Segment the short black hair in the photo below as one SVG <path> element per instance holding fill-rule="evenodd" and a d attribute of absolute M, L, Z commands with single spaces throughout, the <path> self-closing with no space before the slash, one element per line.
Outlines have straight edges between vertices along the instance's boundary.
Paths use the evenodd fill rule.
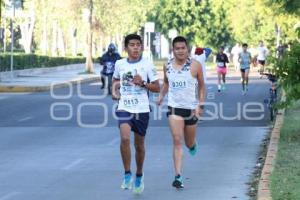
<path fill-rule="evenodd" d="M 142 40 L 140 35 L 134 34 L 130 34 L 126 36 L 125 39 L 125 47 L 127 47 L 129 43 L 130 40 L 139 40 L 141 43 L 142 45 Z"/>
<path fill-rule="evenodd" d="M 188 45 L 186 38 L 182 36 L 178 36 L 174 38 L 172 42 L 172 46 L 174 47 L 175 43 L 180 42 L 184 42 L 186 45 L 187 47 Z"/>
<path fill-rule="evenodd" d="M 248 47 L 248 44 L 247 43 L 243 43 L 242 46 L 243 47 Z"/>

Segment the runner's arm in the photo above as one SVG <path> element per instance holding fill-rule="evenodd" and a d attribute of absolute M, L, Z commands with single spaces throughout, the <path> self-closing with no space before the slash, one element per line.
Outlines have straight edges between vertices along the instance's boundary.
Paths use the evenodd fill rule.
<path fill-rule="evenodd" d="M 200 63 L 196 62 L 196 65 L 200 65 L 201 66 L 196 66 L 197 72 L 198 89 L 199 99 L 199 105 L 204 105 L 206 93 L 205 88 L 205 86 L 203 74 L 202 67 Z"/>
<path fill-rule="evenodd" d="M 118 60 L 115 65 L 115 69 L 112 79 L 112 98 L 113 100 L 117 100 L 121 98 L 120 97 L 119 89 L 121 85 L 120 84 L 120 80 L 119 65 L 118 66 L 119 62 Z"/>
<path fill-rule="evenodd" d="M 163 85 L 161 90 L 160 91 L 160 92 L 157 103 L 158 103 L 159 106 L 162 102 L 164 97 L 168 91 L 169 87 L 168 78 L 167 80 L 166 71 L 166 67 L 164 64 L 163 68 L 164 76 L 163 81 Z"/>
<path fill-rule="evenodd" d="M 158 75 L 157 71 L 154 65 L 151 62 L 151 65 L 149 69 L 148 68 L 147 77 L 147 82 L 145 81 L 143 81 L 143 87 L 144 87 L 150 91 L 153 92 L 158 93 L 160 92 L 160 88 L 159 84 Z"/>
<path fill-rule="evenodd" d="M 120 95 L 119 91 L 120 85 L 120 79 L 113 78 L 112 83 L 112 98 L 113 100 L 117 100 L 120 99 Z"/>
<path fill-rule="evenodd" d="M 241 57 L 241 53 L 239 53 L 238 56 L 238 62 L 241 63 L 242 61 Z"/>
<path fill-rule="evenodd" d="M 159 93 L 160 91 L 159 81 L 157 80 L 154 81 L 149 83 L 148 82 L 145 86 L 145 88 L 152 92 Z"/>
<path fill-rule="evenodd" d="M 228 63 L 229 63 L 229 59 L 227 55 L 225 53 L 225 62 Z"/>
<path fill-rule="evenodd" d="M 164 74 L 163 83 L 162 90 L 160 92 L 160 96 L 163 98 L 166 94 L 167 93 L 169 88 L 169 84 L 168 79 L 166 75 L 166 67 L 164 64 L 163 69 Z"/>

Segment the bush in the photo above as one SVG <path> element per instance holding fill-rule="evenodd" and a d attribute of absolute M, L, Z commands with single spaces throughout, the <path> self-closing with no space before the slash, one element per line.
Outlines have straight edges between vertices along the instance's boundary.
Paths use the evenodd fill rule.
<path fill-rule="evenodd" d="M 85 57 L 52 57 L 34 54 L 14 54 L 14 70 L 18 70 L 34 68 L 53 67 L 63 65 L 81 63 L 85 63 Z M 0 71 L 9 71 L 10 69 L 10 54 L 0 54 Z"/>
<path fill-rule="evenodd" d="M 300 62 L 300 43 L 296 41 L 295 42 L 291 44 L 291 46 L 290 51 L 287 51 L 285 55 L 284 55 L 282 59 L 276 59 L 274 62 L 274 66 L 273 70 L 277 77 L 279 77 L 279 82 L 281 86 L 282 86 L 286 93 L 286 99 L 284 102 L 280 102 L 282 107 L 288 107 L 294 102 L 300 99 L 300 68 L 299 70 Z"/>

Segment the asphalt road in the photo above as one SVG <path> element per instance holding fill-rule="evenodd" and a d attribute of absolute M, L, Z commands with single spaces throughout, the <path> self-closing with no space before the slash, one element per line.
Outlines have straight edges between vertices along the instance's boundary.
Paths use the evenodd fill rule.
<path fill-rule="evenodd" d="M 150 126 L 146 140 L 145 181 L 145 190 L 142 195 L 136 196 L 129 191 L 122 191 L 120 187 L 123 172 L 119 149 L 119 134 L 114 117 L 114 109 L 115 103 L 101 91 L 98 81 L 81 85 L 74 85 L 70 88 L 57 89 L 50 92 L 16 94 L 0 93 L 0 200 L 115 200 L 138 199 L 156 200 L 165 199 L 211 200 L 250 199 L 247 195 L 248 182 L 256 164 L 256 158 L 260 145 L 268 130 L 269 116 L 263 100 L 267 98 L 268 84 L 267 80 L 252 76 L 248 93 L 244 97 L 241 93 L 240 79 L 236 77 L 229 77 L 226 91 L 219 94 L 216 90 L 215 79 L 210 77 L 207 86 L 208 93 L 205 117 L 199 123 L 197 138 L 200 148 L 198 154 L 192 158 L 185 147 L 184 166 L 183 172 L 185 187 L 183 191 L 177 191 L 170 186 L 174 176 L 172 157 L 172 142 L 165 114 L 165 106 L 159 108 L 153 103 Z M 150 95 L 152 103 L 155 99 L 155 95 Z M 133 158 L 132 171 L 136 170 Z"/>

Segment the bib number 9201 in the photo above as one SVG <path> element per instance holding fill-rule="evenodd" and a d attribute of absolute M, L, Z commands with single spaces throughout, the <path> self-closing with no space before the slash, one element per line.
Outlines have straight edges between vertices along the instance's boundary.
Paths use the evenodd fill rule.
<path fill-rule="evenodd" d="M 123 102 L 125 106 L 133 106 L 138 104 L 139 102 L 137 98 L 133 98 L 135 99 L 124 99 Z"/>
<path fill-rule="evenodd" d="M 173 82 L 172 83 L 172 87 L 175 88 L 185 88 L 186 86 L 186 81 L 175 81 Z"/>

